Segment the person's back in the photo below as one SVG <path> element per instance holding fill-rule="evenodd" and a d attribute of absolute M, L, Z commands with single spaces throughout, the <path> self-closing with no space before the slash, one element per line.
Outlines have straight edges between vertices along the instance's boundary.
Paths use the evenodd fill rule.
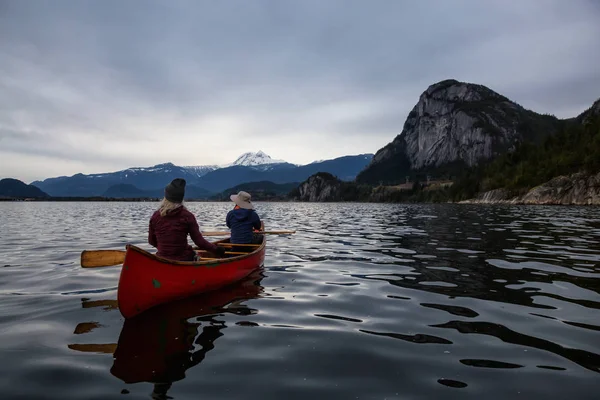
<path fill-rule="evenodd" d="M 189 234 L 194 243 L 200 248 L 210 251 L 220 257 L 224 257 L 224 250 L 205 240 L 200 233 L 198 224 L 194 215 L 184 207 L 182 203 L 184 195 L 185 179 L 174 179 L 165 190 L 165 197 L 159 209 L 150 218 L 148 240 L 149 244 L 157 248 L 157 256 L 177 261 L 195 261 L 196 253 L 188 243 L 187 236 Z"/>
<path fill-rule="evenodd" d="M 258 242 L 261 238 L 257 237 L 253 232 L 254 229 L 259 230 L 261 229 L 261 221 L 252 204 L 248 193 L 241 191 L 236 195 L 232 195 L 230 199 L 236 203 L 235 209 L 229 211 L 226 218 L 226 225 L 230 228 L 231 232 L 230 242 L 236 244 L 248 244 Z"/>
<path fill-rule="evenodd" d="M 174 260 L 190 260 L 194 257 L 195 253 L 193 249 L 188 243 L 187 236 L 188 236 L 191 219 L 195 217 L 186 209 L 181 206 L 161 217 L 161 210 L 157 210 L 152 216 L 150 223 L 156 239 L 155 248 L 156 246 L 158 256 Z"/>
<path fill-rule="evenodd" d="M 231 236 L 230 243 L 243 244 L 253 243 L 254 238 L 253 229 L 260 230 L 261 225 L 259 217 L 255 211 L 237 207 L 227 213 L 226 224 L 231 230 Z"/>

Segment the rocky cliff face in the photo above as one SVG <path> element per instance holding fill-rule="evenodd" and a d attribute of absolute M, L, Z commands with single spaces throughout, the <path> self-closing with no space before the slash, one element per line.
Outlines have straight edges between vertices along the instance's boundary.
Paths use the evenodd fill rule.
<path fill-rule="evenodd" d="M 559 121 L 553 117 L 540 115 L 527 110 L 484 86 L 450 80 L 446 80 L 430 86 L 420 97 L 418 102 L 409 114 L 402 131 L 392 142 L 377 152 L 369 166 L 357 178 L 358 182 L 375 183 L 381 181 L 385 183 L 394 183 L 403 180 L 410 171 L 442 167 L 452 163 L 471 166 L 512 149 L 520 141 L 526 139 L 536 142 L 557 130 Z"/>
<path fill-rule="evenodd" d="M 450 84 L 440 84 L 429 87 L 421 96 L 405 126 L 406 153 L 413 169 L 431 165 L 437 166 L 462 159 L 469 166 L 475 165 L 478 160 L 490 158 L 494 150 L 494 144 L 502 144 L 510 148 L 518 137 L 515 121 L 505 121 L 504 116 L 518 112 L 517 106 L 492 91 L 478 86 L 455 82 Z"/>
<path fill-rule="evenodd" d="M 507 191 L 503 189 L 498 189 L 480 194 L 477 198 L 465 201 L 462 203 L 497 204 L 537 204 L 568 205 L 600 205 L 600 173 L 593 175 L 582 173 L 578 173 L 568 176 L 559 176 L 539 186 L 533 188 L 525 194 L 521 196 L 511 197 Z"/>
<path fill-rule="evenodd" d="M 298 201 L 319 202 L 334 201 L 338 199 L 342 182 L 329 173 L 318 173 L 310 177 L 298 186 L 296 195 Z"/>
<path fill-rule="evenodd" d="M 581 123 L 584 124 L 591 122 L 593 118 L 600 116 L 600 99 L 599 99 L 594 102 L 592 106 L 577 117 L 576 120 Z"/>

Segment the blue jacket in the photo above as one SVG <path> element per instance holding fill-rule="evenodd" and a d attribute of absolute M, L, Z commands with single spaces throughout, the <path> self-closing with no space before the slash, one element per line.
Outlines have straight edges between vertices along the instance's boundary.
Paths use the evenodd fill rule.
<path fill-rule="evenodd" d="M 259 230 L 261 229 L 261 222 L 257 213 L 253 210 L 238 208 L 236 208 L 228 212 L 226 219 L 226 224 L 231 230 L 231 236 L 230 243 L 252 243 L 253 235 L 253 228 Z"/>

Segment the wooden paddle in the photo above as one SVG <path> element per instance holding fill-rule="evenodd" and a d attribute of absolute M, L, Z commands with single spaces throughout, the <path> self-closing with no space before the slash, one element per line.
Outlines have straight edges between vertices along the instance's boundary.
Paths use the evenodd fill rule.
<path fill-rule="evenodd" d="M 126 251 L 122 250 L 84 250 L 81 255 L 81 266 L 84 268 L 92 268 L 113 266 L 118 265 L 123 263 L 125 259 Z M 237 255 L 240 254 L 246 254 L 248 253 L 234 252 L 230 252 L 226 251 L 225 254 Z M 218 258 L 202 257 L 200 261 L 207 260 L 214 260 Z"/>
<path fill-rule="evenodd" d="M 84 268 L 92 268 L 110 266 L 122 264 L 125 258 L 126 251 L 120 250 L 84 250 L 81 254 L 81 266 Z"/>
<path fill-rule="evenodd" d="M 232 233 L 229 231 L 203 231 L 205 232 L 201 232 L 203 236 L 228 236 Z M 252 233 L 259 234 L 293 234 L 297 231 L 294 230 L 292 231 L 256 231 Z"/>

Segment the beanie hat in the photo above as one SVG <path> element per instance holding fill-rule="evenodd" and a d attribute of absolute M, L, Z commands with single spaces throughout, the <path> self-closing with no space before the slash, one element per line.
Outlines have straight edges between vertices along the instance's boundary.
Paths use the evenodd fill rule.
<path fill-rule="evenodd" d="M 165 198 L 169 201 L 176 203 L 182 203 L 184 198 L 186 181 L 180 178 L 176 178 L 169 183 L 165 188 L 164 193 L 165 191 Z"/>

